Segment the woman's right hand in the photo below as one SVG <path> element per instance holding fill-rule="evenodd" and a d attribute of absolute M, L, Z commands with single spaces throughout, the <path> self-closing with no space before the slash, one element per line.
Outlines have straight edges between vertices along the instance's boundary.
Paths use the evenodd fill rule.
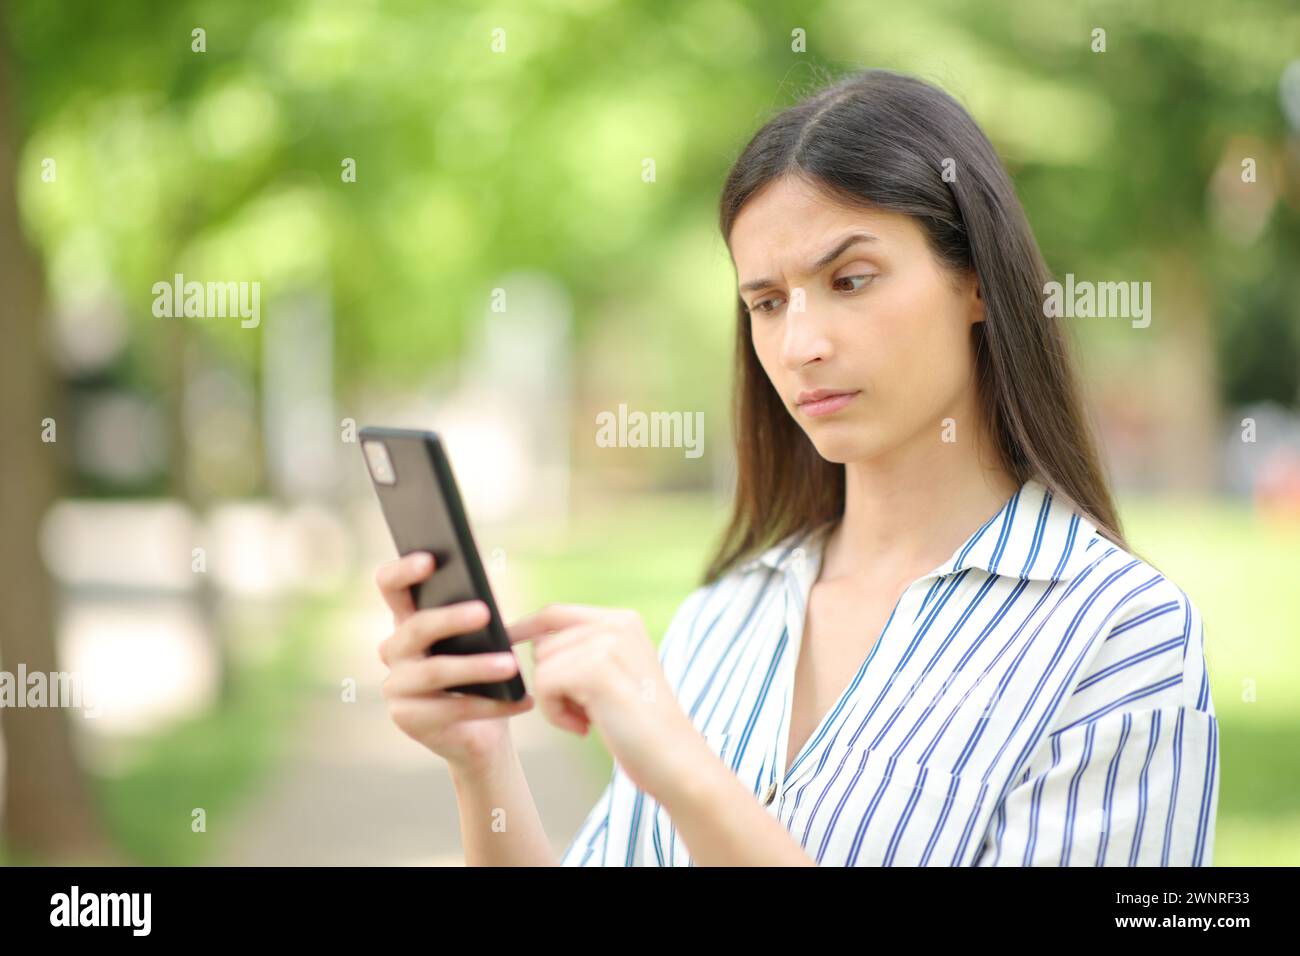
<path fill-rule="evenodd" d="M 514 703 L 472 695 L 457 696 L 447 693 L 447 688 L 472 683 L 492 683 L 507 679 L 519 669 L 512 652 L 426 655 L 426 649 L 440 639 L 481 629 L 490 620 L 486 603 L 469 601 L 426 610 L 416 610 L 410 589 L 434 572 L 434 557 L 426 552 L 415 552 L 379 567 L 374 578 L 394 617 L 394 632 L 379 644 L 379 657 L 390 670 L 381 688 L 388 703 L 390 717 L 403 732 L 455 766 L 470 769 L 487 764 L 509 743 L 508 717 L 531 710 L 535 699 L 529 695 Z"/>

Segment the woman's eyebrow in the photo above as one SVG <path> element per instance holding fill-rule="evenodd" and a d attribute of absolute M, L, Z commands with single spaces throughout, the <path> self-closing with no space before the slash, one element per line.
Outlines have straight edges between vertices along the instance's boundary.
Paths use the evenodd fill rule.
<path fill-rule="evenodd" d="M 806 268 L 805 274 L 811 274 L 819 271 L 851 247 L 861 242 L 879 241 L 878 237 L 872 234 L 864 232 L 854 232 L 844 237 L 833 247 Z M 738 287 L 741 293 L 752 291 L 776 284 L 776 280 L 768 278 L 761 278 L 743 283 Z"/>

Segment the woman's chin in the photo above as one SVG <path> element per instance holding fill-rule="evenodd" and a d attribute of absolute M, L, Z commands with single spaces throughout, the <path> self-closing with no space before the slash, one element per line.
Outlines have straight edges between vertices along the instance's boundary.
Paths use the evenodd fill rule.
<path fill-rule="evenodd" d="M 823 433 L 809 436 L 820 456 L 829 462 L 840 464 L 874 458 L 884 449 L 876 443 L 862 441 L 862 434 L 850 434 L 834 435 Z"/>

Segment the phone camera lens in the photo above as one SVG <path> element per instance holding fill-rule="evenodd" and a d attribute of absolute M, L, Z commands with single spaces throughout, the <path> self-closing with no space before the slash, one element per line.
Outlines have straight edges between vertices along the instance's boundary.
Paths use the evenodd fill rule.
<path fill-rule="evenodd" d="M 373 478 L 378 483 L 389 485 L 395 484 L 396 478 L 386 446 L 382 442 L 370 440 L 363 443 L 363 450 Z"/>

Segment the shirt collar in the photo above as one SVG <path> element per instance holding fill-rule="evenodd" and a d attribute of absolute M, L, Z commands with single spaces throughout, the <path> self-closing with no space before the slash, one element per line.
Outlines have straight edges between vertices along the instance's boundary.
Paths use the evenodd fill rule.
<path fill-rule="evenodd" d="M 1055 495 L 1037 479 L 1029 479 L 942 564 L 925 577 L 950 575 L 973 567 L 1006 577 L 1042 581 L 1065 581 L 1075 576 L 1088 560 L 1085 551 L 1097 527 L 1064 499 Z M 740 566 L 742 572 L 764 566 L 780 571 L 792 570 L 799 574 L 818 568 L 825 537 L 834 525 L 833 520 L 811 529 L 795 532 Z"/>

